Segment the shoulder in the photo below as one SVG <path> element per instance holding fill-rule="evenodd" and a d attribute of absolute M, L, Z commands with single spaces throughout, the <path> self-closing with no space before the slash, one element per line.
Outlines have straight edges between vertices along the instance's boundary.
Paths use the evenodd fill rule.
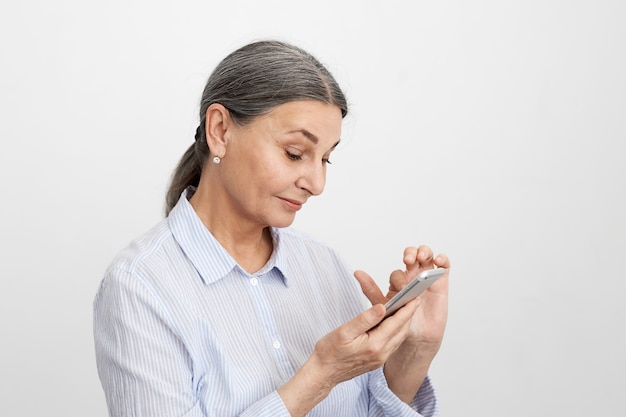
<path fill-rule="evenodd" d="M 115 256 L 109 264 L 102 277 L 98 293 L 102 293 L 105 288 L 125 288 L 132 291 L 139 291 L 143 288 L 152 287 L 164 276 L 168 274 L 167 270 L 171 269 L 172 259 L 176 259 L 181 251 L 172 234 L 166 217 L 145 233 L 132 241 Z"/>
<path fill-rule="evenodd" d="M 118 269 L 132 274 L 142 267 L 149 263 L 158 262 L 160 258 L 165 258 L 167 253 L 171 250 L 174 240 L 168 224 L 168 219 L 163 219 L 152 228 L 142 235 L 132 241 L 114 257 L 107 270 Z"/>

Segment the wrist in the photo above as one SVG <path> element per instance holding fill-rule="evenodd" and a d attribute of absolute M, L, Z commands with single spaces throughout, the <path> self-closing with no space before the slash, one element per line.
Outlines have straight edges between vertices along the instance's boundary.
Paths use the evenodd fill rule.
<path fill-rule="evenodd" d="M 417 347 L 413 346 L 410 347 L 402 346 L 391 355 L 385 364 L 383 370 L 388 385 L 390 390 L 395 393 L 398 398 L 407 404 L 411 404 L 420 387 L 425 379 L 435 354 L 426 354 Z"/>
<path fill-rule="evenodd" d="M 408 369 L 418 370 L 426 372 L 429 368 L 439 349 L 432 347 L 424 347 L 426 346 L 416 347 L 412 346 L 408 347 L 403 346 L 399 348 L 392 354 L 387 362 Z"/>
<path fill-rule="evenodd" d="M 394 353 L 400 356 L 414 357 L 415 359 L 426 358 L 430 357 L 430 361 L 437 354 L 441 346 L 441 340 L 426 341 L 422 339 L 412 339 L 408 336 Z"/>
<path fill-rule="evenodd" d="M 298 372 L 303 374 L 312 390 L 321 394 L 325 398 L 336 384 L 328 374 L 324 372 L 323 362 L 320 359 L 314 352 L 303 365 Z"/>
<path fill-rule="evenodd" d="M 320 402 L 328 396 L 333 386 L 328 379 L 323 376 L 317 363 L 316 358 L 312 355 L 287 383 L 278 389 L 278 393 L 286 407 L 292 417 L 304 416 Z"/>

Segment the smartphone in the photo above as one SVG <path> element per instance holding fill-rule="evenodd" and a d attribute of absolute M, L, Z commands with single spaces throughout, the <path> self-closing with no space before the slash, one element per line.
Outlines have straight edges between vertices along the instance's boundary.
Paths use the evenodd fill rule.
<path fill-rule="evenodd" d="M 407 303 L 418 296 L 441 277 L 445 272 L 445 268 L 435 268 L 433 269 L 429 269 L 422 272 L 404 287 L 391 299 L 385 304 L 386 311 L 385 318 L 391 315 Z"/>

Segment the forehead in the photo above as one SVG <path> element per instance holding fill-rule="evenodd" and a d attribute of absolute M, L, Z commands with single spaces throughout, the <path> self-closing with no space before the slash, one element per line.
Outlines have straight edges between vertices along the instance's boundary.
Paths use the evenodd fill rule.
<path fill-rule="evenodd" d="M 296 134 L 301 134 L 316 144 L 330 143 L 334 144 L 339 140 L 341 135 L 342 117 L 341 111 L 338 106 L 311 100 L 304 100 L 285 103 L 275 107 L 268 113 L 261 117 L 259 121 L 267 126 L 275 135 Z"/>

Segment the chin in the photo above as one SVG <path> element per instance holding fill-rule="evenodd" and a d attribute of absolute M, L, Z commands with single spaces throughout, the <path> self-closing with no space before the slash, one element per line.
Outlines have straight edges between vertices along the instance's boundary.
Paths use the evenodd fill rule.
<path fill-rule="evenodd" d="M 295 215 L 291 216 L 283 216 L 282 218 L 278 218 L 272 219 L 274 221 L 269 222 L 269 226 L 277 228 L 284 228 L 288 227 L 292 225 L 295 219 Z"/>

